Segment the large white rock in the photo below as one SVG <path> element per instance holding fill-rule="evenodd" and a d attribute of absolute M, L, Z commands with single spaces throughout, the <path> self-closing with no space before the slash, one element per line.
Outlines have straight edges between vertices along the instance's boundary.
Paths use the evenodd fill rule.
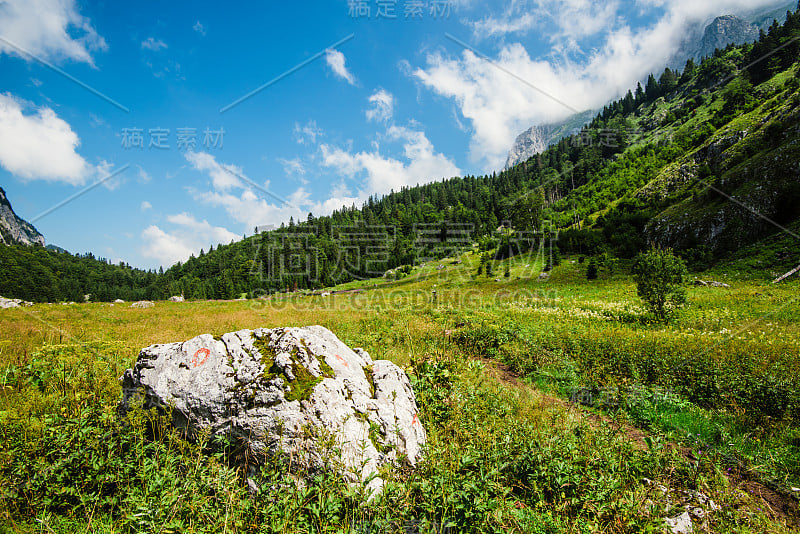
<path fill-rule="evenodd" d="M 8 299 L 0 296 L 0 309 L 4 309 L 15 308 L 19 307 L 19 301 L 16 299 Z"/>
<path fill-rule="evenodd" d="M 23 306 L 32 306 L 33 303 L 19 299 L 10 299 L 0 296 L 0 309 L 4 309 L 17 308 Z"/>
<path fill-rule="evenodd" d="M 173 424 L 188 431 L 191 438 L 201 429 L 207 429 L 211 434 L 228 436 L 244 447 L 250 459 L 261 462 L 278 453 L 291 455 L 292 461 L 304 469 L 338 468 L 351 482 L 367 483 L 368 492 L 380 491 L 384 482 L 375 476 L 382 465 L 403 463 L 414 466 L 421 457 L 426 438 L 413 391 L 406 373 L 390 361 L 374 361 L 361 349 L 352 350 L 323 326 L 246 330 L 225 334 L 219 338 L 204 334 L 184 342 L 150 346 L 142 350 L 134 367 L 125 371 L 122 380 L 123 398 L 120 412 L 127 412 L 133 399 L 140 398 L 145 406 L 172 410 Z"/>

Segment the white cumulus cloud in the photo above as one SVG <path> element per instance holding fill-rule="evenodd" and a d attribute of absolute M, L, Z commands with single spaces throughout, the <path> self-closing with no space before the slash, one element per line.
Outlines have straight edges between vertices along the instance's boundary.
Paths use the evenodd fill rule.
<path fill-rule="evenodd" d="M 609 0 L 605 2 L 598 2 L 590 0 L 516 0 L 511 2 L 500 16 L 489 16 L 471 23 L 475 36 L 479 38 L 518 33 L 527 33 L 536 29 L 546 30 L 546 37 L 552 41 L 563 39 L 577 39 L 592 36 L 614 25 L 620 6 L 619 0 Z"/>
<path fill-rule="evenodd" d="M 316 144 L 318 137 L 322 137 L 324 134 L 323 130 L 317 126 L 316 121 L 310 119 L 306 124 L 302 126 L 297 122 L 294 124 L 293 136 L 297 143 L 302 145 L 309 144 Z"/>
<path fill-rule="evenodd" d="M 286 199 L 281 199 L 269 191 L 269 183 L 258 184 L 245 175 L 243 170 L 235 165 L 218 162 L 214 156 L 207 153 L 195 153 L 189 152 L 184 155 L 194 169 L 206 173 L 211 179 L 212 190 L 203 190 L 199 188 L 191 188 L 190 190 L 196 200 L 215 207 L 223 208 L 233 220 L 243 224 L 250 232 L 256 226 L 275 224 L 288 220 L 290 216 L 296 219 L 304 213 L 300 205 L 308 205 L 308 193 L 301 188 Z"/>
<path fill-rule="evenodd" d="M 214 227 L 206 220 L 198 221 L 192 214 L 184 213 L 167 216 L 167 222 L 173 226 L 168 232 L 156 225 L 149 226 L 141 234 L 144 244 L 141 250 L 142 255 L 147 258 L 155 259 L 166 267 L 170 266 L 180 261 L 186 261 L 193 254 L 197 254 L 201 248 L 211 245 L 226 244 L 242 238 L 222 227 Z"/>
<path fill-rule="evenodd" d="M 190 151 L 185 153 L 185 157 L 195 170 L 206 172 L 212 180 L 213 187 L 218 190 L 225 191 L 237 187 L 241 187 L 242 183 L 239 177 L 244 175 L 242 170 L 239 166 L 218 163 L 213 155 L 203 152 L 194 152 Z"/>
<path fill-rule="evenodd" d="M 325 58 L 328 65 L 337 76 L 345 80 L 351 85 L 355 85 L 356 83 L 355 77 L 350 73 L 345 64 L 346 63 L 346 59 L 343 53 L 334 49 L 327 49 Z"/>
<path fill-rule="evenodd" d="M 150 174 L 142 167 L 139 165 L 137 165 L 138 170 L 137 174 L 140 182 L 144 183 L 148 183 L 150 182 L 152 178 Z"/>
<path fill-rule="evenodd" d="M 392 126 L 387 131 L 386 138 L 390 141 L 402 142 L 403 146 L 404 161 L 382 155 L 377 148 L 370 152 L 354 152 L 326 145 L 321 146 L 324 166 L 332 168 L 342 175 L 351 178 L 363 177 L 363 181 L 359 187 L 358 198 L 364 200 L 371 194 L 386 194 L 392 190 L 398 191 L 405 186 L 412 186 L 437 180 L 462 175 L 461 170 L 448 158 L 442 154 L 435 152 L 433 144 L 429 141 L 424 132 L 404 127 Z"/>
<path fill-rule="evenodd" d="M 288 175 L 303 176 L 306 172 L 305 167 L 299 157 L 297 157 L 292 159 L 278 158 L 278 162 L 283 166 L 284 172 Z"/>
<path fill-rule="evenodd" d="M 368 121 L 383 122 L 389 121 L 393 116 L 394 106 L 395 100 L 393 95 L 384 89 L 379 89 L 369 97 L 370 108 L 366 110 L 366 116 Z"/>
<path fill-rule="evenodd" d="M 102 171 L 108 171 L 108 167 L 104 164 L 99 167 L 93 167 L 76 151 L 80 143 L 80 139 L 67 122 L 57 116 L 53 110 L 47 107 L 41 107 L 28 114 L 24 112 L 28 106 L 25 102 L 7 93 L 0 95 L 0 165 L 17 177 L 23 180 L 36 180 L 59 181 L 74 185 L 83 185 L 90 176 Z"/>
<path fill-rule="evenodd" d="M 0 34 L 3 38 L 0 42 L 0 52 L 21 57 L 30 60 L 31 58 L 18 49 L 42 58 L 57 60 L 67 59 L 94 65 L 91 53 L 98 50 L 105 50 L 107 46 L 104 40 L 91 25 L 90 21 L 79 13 L 75 0 L 4 0 L 0 5 Z"/>
<path fill-rule="evenodd" d="M 318 216 L 328 214 L 344 206 L 359 205 L 375 194 L 382 195 L 401 188 L 461 175 L 462 171 L 446 156 L 437 152 L 425 133 L 413 125 L 408 127 L 392 125 L 377 137 L 386 144 L 401 148 L 401 155 L 394 157 L 383 154 L 377 141 L 371 151 L 354 151 L 349 148 L 324 144 L 319 145 L 316 154 L 304 162 L 299 159 L 278 159 L 287 174 L 302 175 L 310 173 L 307 164 L 318 165 L 321 172 L 334 171 L 341 179 L 332 185 L 329 192 L 314 190 L 317 199 L 312 199 L 305 180 L 301 179 L 303 185 L 283 198 L 270 191 L 268 182 L 262 186 L 247 176 L 242 169 L 235 165 L 218 161 L 213 155 L 206 153 L 186 153 L 185 157 L 195 170 L 202 172 L 211 178 L 211 190 L 195 187 L 189 189 L 195 200 L 203 204 L 223 209 L 234 220 L 243 224 L 247 233 L 251 232 L 258 226 L 278 225 L 287 222 L 291 216 L 298 221 L 304 220 L 309 212 Z M 314 138 L 318 135 L 316 124 L 311 120 L 305 129 L 296 124 L 295 130 L 309 130 Z"/>
<path fill-rule="evenodd" d="M 239 192 L 195 191 L 194 196 L 196 200 L 212 206 L 224 209 L 232 219 L 243 224 L 247 232 L 253 232 L 254 228 L 258 226 L 279 225 L 293 217 L 296 221 L 307 215 L 308 211 L 313 211 L 313 204 L 309 200 L 309 193 L 301 187 L 282 202 L 274 199 L 260 191 L 251 189 L 245 189 Z"/>

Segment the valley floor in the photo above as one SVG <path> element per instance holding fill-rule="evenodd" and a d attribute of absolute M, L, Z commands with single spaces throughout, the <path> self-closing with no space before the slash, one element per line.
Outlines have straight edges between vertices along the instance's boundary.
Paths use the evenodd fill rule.
<path fill-rule="evenodd" d="M 311 294 L 281 294 L 253 301 L 160 303 L 148 310 L 108 304 L 44 305 L 0 311 L 0 530 L 14 532 L 217 532 L 661 532 L 667 519 L 688 513 L 696 532 L 792 532 L 800 528 L 797 500 L 800 484 L 800 287 L 795 279 L 780 284 L 722 279 L 732 287 L 689 287 L 689 304 L 666 325 L 652 320 L 642 307 L 630 278 L 601 269 L 600 280 L 586 281 L 586 266 L 574 258 L 565 260 L 544 280 L 540 279 L 541 263 L 536 258 L 514 257 L 506 273 L 476 276 L 479 254 L 467 253 L 457 259 L 429 263 L 400 280 L 366 280 Z M 320 474 L 306 488 L 283 484 L 252 499 L 222 455 L 210 455 L 163 428 L 153 436 L 144 422 L 121 428 L 115 410 L 121 394 L 118 379 L 144 346 L 248 328 L 311 325 L 325 325 L 349 346 L 365 348 L 375 359 L 389 359 L 404 367 L 411 376 L 429 436 L 427 458 L 415 472 L 397 471 L 383 496 L 366 506 L 360 493 L 329 474 Z M 279 463 L 265 468 L 265 474 L 282 481 L 288 475 Z"/>

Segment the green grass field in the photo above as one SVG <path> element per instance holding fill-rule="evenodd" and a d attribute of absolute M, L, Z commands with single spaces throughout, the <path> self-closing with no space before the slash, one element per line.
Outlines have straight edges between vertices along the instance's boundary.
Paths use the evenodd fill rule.
<path fill-rule="evenodd" d="M 541 261 L 519 256 L 508 265 L 496 261 L 492 276 L 476 276 L 479 254 L 467 253 L 458 259 L 430 262 L 399 281 L 368 280 L 337 287 L 331 295 L 278 294 L 261 301 L 159 303 L 145 310 L 103 304 L 45 305 L 0 311 L 0 532 L 662 532 L 663 518 L 681 513 L 679 498 L 668 504 L 657 484 L 674 493 L 699 489 L 721 506 L 697 532 L 791 532 L 798 528 L 798 518 L 754 494 L 767 487 L 791 504 L 792 487 L 800 486 L 800 324 L 798 282 L 727 281 L 731 288 L 688 287 L 689 304 L 666 325 L 652 320 L 637 297 L 634 283 L 619 268 L 613 276 L 602 268 L 600 280 L 586 281 L 586 265 L 567 258 L 543 281 L 538 280 Z M 274 486 L 252 498 L 223 453 L 209 453 L 202 443 L 186 443 L 155 414 L 139 413 L 124 427 L 115 414 L 120 395 L 118 379 L 144 346 L 247 328 L 324 325 L 352 347 L 363 347 L 376 359 L 389 359 L 408 369 L 430 438 L 426 459 L 416 471 L 395 471 L 383 496 L 366 504 L 359 488 L 350 487 L 329 472 L 319 473 L 305 486 L 295 484 L 280 460 L 263 468 Z"/>

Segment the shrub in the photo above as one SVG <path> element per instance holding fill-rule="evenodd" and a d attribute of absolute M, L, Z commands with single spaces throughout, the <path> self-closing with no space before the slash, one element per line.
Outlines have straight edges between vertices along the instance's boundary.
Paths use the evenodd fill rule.
<path fill-rule="evenodd" d="M 682 306 L 686 303 L 686 294 L 682 285 L 687 272 L 686 266 L 681 259 L 674 255 L 672 249 L 653 248 L 647 252 L 639 254 L 635 259 L 632 271 L 637 285 L 637 294 L 642 298 L 653 313 L 661 320 L 666 320 L 671 312 Z"/>
<path fill-rule="evenodd" d="M 700 245 L 699 246 L 683 250 L 679 253 L 682 259 L 686 262 L 688 270 L 694 272 L 698 272 L 707 270 L 712 266 L 713 260 L 713 254 L 708 246 Z"/>
<path fill-rule="evenodd" d="M 588 265 L 587 271 L 587 275 L 586 275 L 588 280 L 594 280 L 598 278 L 598 269 L 594 259 L 592 259 Z"/>

